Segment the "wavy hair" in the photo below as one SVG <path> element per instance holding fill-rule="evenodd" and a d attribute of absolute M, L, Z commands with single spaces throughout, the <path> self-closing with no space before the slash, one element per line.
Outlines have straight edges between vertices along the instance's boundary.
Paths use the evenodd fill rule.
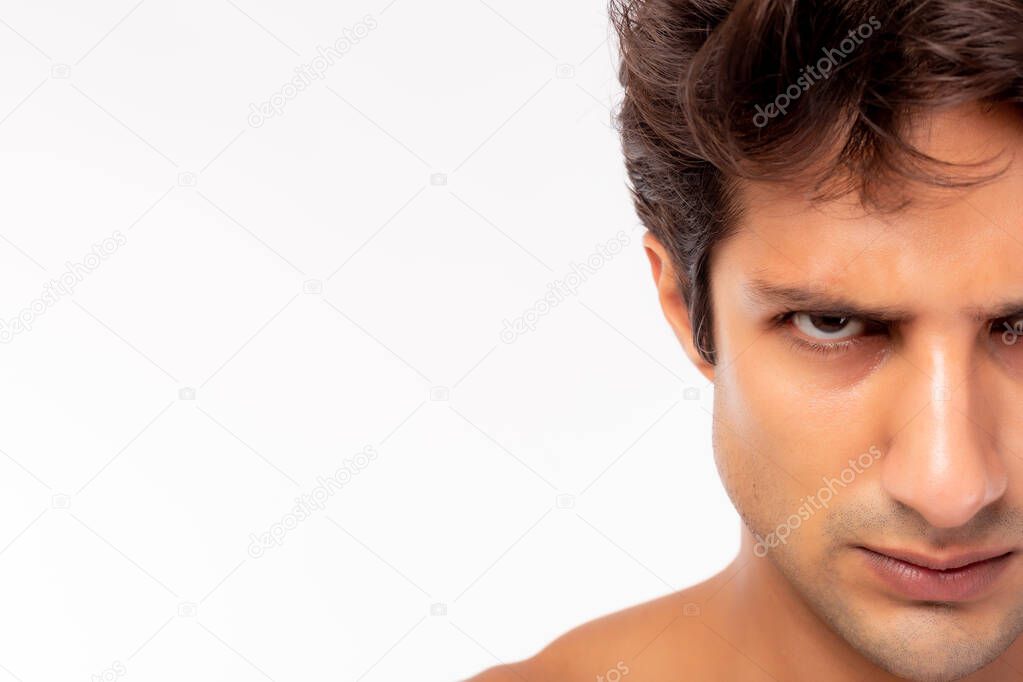
<path fill-rule="evenodd" d="M 864 205 L 890 211 L 909 203 L 889 190 L 910 181 L 943 186 L 969 186 L 988 181 L 1000 173 L 952 172 L 977 170 L 982 164 L 951 164 L 923 153 L 906 140 L 914 114 L 970 102 L 1015 105 L 1023 114 L 1023 0 L 610 0 L 609 12 L 620 45 L 619 79 L 625 94 L 616 115 L 632 196 L 639 218 L 670 252 L 693 326 L 694 342 L 704 360 L 715 363 L 708 271 L 712 248 L 733 233 L 742 212 L 737 189 L 742 179 L 788 183 L 805 189 L 812 200 L 823 201 L 856 191 Z"/>

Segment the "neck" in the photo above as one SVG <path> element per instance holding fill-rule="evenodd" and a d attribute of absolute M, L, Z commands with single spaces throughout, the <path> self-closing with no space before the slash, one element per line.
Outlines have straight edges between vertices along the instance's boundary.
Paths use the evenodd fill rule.
<path fill-rule="evenodd" d="M 734 578 L 722 589 L 720 609 L 713 610 L 725 618 L 728 627 L 739 638 L 732 644 L 755 660 L 764 662 L 766 671 L 790 671 L 791 679 L 826 679 L 836 682 L 853 682 L 865 679 L 896 682 L 901 679 L 886 673 L 861 655 L 833 631 L 808 605 L 779 570 L 770 556 L 757 556 L 754 552 L 756 540 L 744 525 L 740 552 L 734 562 Z"/>

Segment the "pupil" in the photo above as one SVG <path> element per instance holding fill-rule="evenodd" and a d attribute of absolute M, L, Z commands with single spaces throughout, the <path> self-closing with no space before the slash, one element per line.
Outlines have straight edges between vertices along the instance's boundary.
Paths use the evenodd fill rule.
<path fill-rule="evenodd" d="M 841 331 L 849 319 L 848 317 L 821 315 L 811 316 L 813 325 L 824 332 L 834 332 Z"/>

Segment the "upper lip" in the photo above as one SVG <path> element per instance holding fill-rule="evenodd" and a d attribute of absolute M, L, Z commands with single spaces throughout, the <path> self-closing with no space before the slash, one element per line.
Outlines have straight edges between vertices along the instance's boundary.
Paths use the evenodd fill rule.
<path fill-rule="evenodd" d="M 985 549 L 945 553 L 940 555 L 929 555 L 909 550 L 880 548 L 863 545 L 863 549 L 925 568 L 935 570 L 950 570 L 964 567 L 971 564 L 1003 556 L 1013 551 L 1011 548 Z"/>

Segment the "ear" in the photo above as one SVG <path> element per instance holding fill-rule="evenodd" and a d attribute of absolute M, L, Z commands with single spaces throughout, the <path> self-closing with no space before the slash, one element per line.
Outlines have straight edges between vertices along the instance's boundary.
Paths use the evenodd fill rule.
<path fill-rule="evenodd" d="M 696 348 L 689 311 L 679 287 L 675 266 L 668 252 L 658 239 L 649 231 L 643 236 L 643 245 L 649 260 L 662 311 L 689 359 L 709 381 L 714 382 L 714 366 L 706 361 L 699 353 Z"/>

